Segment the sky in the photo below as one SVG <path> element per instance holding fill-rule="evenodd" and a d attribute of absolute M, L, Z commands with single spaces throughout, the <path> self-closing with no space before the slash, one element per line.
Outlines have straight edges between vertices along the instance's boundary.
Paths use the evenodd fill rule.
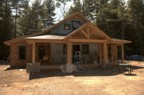
<path fill-rule="evenodd" d="M 59 21 L 63 19 L 63 8 L 62 7 L 60 8 L 56 8 L 55 12 L 56 14 L 56 21 Z M 74 2 L 67 2 L 66 6 L 65 7 L 66 11 L 70 8 L 73 3 Z M 31 3 L 35 0 L 30 0 L 30 6 L 31 4 Z M 43 2 L 45 0 L 40 0 Z M 125 0 L 126 3 L 128 0 Z M 55 0 L 55 1 L 56 1 L 57 0 Z"/>

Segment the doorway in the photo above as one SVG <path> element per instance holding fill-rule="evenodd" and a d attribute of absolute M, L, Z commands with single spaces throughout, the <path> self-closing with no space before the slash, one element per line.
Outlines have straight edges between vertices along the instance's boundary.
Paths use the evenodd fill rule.
<path fill-rule="evenodd" d="M 81 52 L 80 45 L 73 45 L 73 64 L 74 62 L 75 54 L 77 51 Z"/>

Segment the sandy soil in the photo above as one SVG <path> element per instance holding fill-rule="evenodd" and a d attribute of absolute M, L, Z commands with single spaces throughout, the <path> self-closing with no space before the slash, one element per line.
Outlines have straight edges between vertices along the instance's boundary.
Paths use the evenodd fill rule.
<path fill-rule="evenodd" d="M 120 75 L 118 68 L 113 68 L 106 70 L 101 70 L 103 69 L 97 70 L 88 70 L 74 73 L 70 75 L 64 74 L 63 74 L 59 71 L 46 71 L 41 73 L 29 74 L 26 73 L 25 69 L 21 69 L 7 70 L 8 66 L 4 65 L 0 65 L 0 95 L 144 95 L 144 63 L 142 62 L 130 61 L 132 62 L 128 62 L 133 65 L 133 68 L 132 75 L 127 75 L 127 72 L 123 71 Z"/>

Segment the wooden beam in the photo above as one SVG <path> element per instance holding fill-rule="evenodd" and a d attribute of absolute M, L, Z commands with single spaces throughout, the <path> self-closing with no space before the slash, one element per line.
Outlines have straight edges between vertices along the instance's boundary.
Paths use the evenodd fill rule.
<path fill-rule="evenodd" d="M 36 49 L 35 42 L 33 42 L 32 45 L 32 63 L 35 63 L 36 62 L 35 55 Z"/>
<path fill-rule="evenodd" d="M 104 53 L 103 51 L 104 55 L 103 57 L 104 59 L 104 64 L 107 64 L 108 62 L 108 54 L 107 43 L 104 43 L 103 45 L 103 49 Z"/>
<path fill-rule="evenodd" d="M 100 65 L 102 62 L 102 46 L 103 45 L 99 44 L 99 55 Z"/>
<path fill-rule="evenodd" d="M 87 25 L 87 33 L 88 37 L 90 37 L 90 33 L 88 32 L 90 32 L 89 27 L 89 25 Z"/>
<path fill-rule="evenodd" d="M 116 55 L 115 53 L 116 58 L 116 62 L 118 62 L 118 47 L 119 46 L 115 45 L 115 51 Z"/>
<path fill-rule="evenodd" d="M 121 48 L 122 52 L 121 50 L 122 54 L 122 63 L 124 63 L 124 44 L 122 44 Z"/>
<path fill-rule="evenodd" d="M 48 43 L 66 43 L 66 41 L 60 40 L 48 40 L 40 39 L 42 40 L 38 39 L 40 40 L 36 39 L 38 40 L 31 39 L 33 40 L 27 40 L 27 41 L 29 44 L 34 42 L 41 43 L 41 42 Z"/>
<path fill-rule="evenodd" d="M 72 64 L 72 43 L 71 42 L 67 42 L 67 64 Z"/>
<path fill-rule="evenodd" d="M 88 43 L 105 43 L 107 41 L 105 40 L 97 40 L 85 39 L 68 39 L 68 41 L 73 42 Z"/>
<path fill-rule="evenodd" d="M 89 40 L 89 37 L 82 28 L 81 31 Z"/>
<path fill-rule="evenodd" d="M 113 63 L 114 62 L 113 57 L 114 59 L 113 49 L 113 45 L 111 45 L 111 62 Z"/>

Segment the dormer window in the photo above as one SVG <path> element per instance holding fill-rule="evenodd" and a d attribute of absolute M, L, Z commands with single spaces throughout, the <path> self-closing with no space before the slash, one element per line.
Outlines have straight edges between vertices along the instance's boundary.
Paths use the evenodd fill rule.
<path fill-rule="evenodd" d="M 66 24 L 65 22 L 64 26 L 64 30 L 70 30 L 71 28 L 71 24 Z"/>
<path fill-rule="evenodd" d="M 77 21 L 73 20 L 72 23 L 72 29 L 74 30 L 80 27 L 81 26 L 81 22 L 79 21 Z"/>

